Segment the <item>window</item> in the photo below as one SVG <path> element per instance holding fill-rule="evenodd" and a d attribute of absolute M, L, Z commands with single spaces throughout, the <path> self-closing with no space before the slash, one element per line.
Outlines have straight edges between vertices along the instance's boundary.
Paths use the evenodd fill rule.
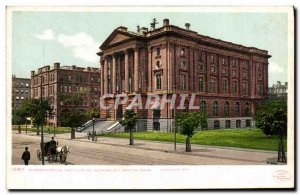
<path fill-rule="evenodd" d="M 157 74 L 156 77 L 156 89 L 159 90 L 161 89 L 161 74 Z"/>
<path fill-rule="evenodd" d="M 202 61 L 202 53 L 199 49 L 198 54 L 198 61 Z"/>
<path fill-rule="evenodd" d="M 204 90 L 204 84 L 203 77 L 200 77 L 199 80 L 199 92 L 203 92 Z"/>
<path fill-rule="evenodd" d="M 182 90 L 186 90 L 186 75 L 185 74 L 181 74 L 180 77 L 180 89 Z"/>
<path fill-rule="evenodd" d="M 258 94 L 261 95 L 262 95 L 262 84 L 260 82 L 258 85 Z"/>
<path fill-rule="evenodd" d="M 245 116 L 249 116 L 250 114 L 250 106 L 249 102 L 246 102 L 245 105 Z"/>
<path fill-rule="evenodd" d="M 245 82 L 243 82 L 242 87 L 242 93 L 243 95 L 247 95 L 247 83 Z"/>
<path fill-rule="evenodd" d="M 200 106 L 200 112 L 202 112 L 206 113 L 206 102 L 205 101 L 201 101 Z"/>
<path fill-rule="evenodd" d="M 233 70 L 233 76 L 236 76 L 236 70 Z"/>
<path fill-rule="evenodd" d="M 216 93 L 216 83 L 215 79 L 211 79 L 211 93 Z"/>
<path fill-rule="evenodd" d="M 28 90 L 26 90 L 25 93 L 28 94 Z"/>
<path fill-rule="evenodd" d="M 222 84 L 223 88 L 223 93 L 226 94 L 227 92 L 227 80 L 225 78 L 223 81 L 223 86 Z"/>
<path fill-rule="evenodd" d="M 247 72 L 243 72 L 243 78 L 247 78 Z"/>
<path fill-rule="evenodd" d="M 235 109 L 234 107 L 235 113 L 235 115 L 238 116 L 240 115 L 240 106 L 239 102 L 236 102 L 235 105 Z"/>
<path fill-rule="evenodd" d="M 213 65 L 211 68 L 211 72 L 214 72 L 215 74 L 216 70 L 216 67 Z"/>
<path fill-rule="evenodd" d="M 213 104 L 213 116 L 218 116 L 219 112 L 218 114 L 219 111 L 218 110 L 219 108 L 218 103 L 216 100 Z"/>
<path fill-rule="evenodd" d="M 211 56 L 211 62 L 214 62 L 215 60 L 213 53 Z"/>
<path fill-rule="evenodd" d="M 185 55 L 185 48 L 181 48 L 181 54 L 180 52 L 181 56 L 183 56 Z"/>
<path fill-rule="evenodd" d="M 156 62 L 156 67 L 159 68 L 161 67 L 160 61 L 158 59 Z"/>
<path fill-rule="evenodd" d="M 226 69 L 222 69 L 222 74 L 225 75 L 227 71 Z"/>
<path fill-rule="evenodd" d="M 231 128 L 231 121 L 230 120 L 226 120 L 225 123 L 225 128 Z"/>
<path fill-rule="evenodd" d="M 262 70 L 261 69 L 261 65 L 262 64 L 258 63 L 258 71 Z"/>
<path fill-rule="evenodd" d="M 233 94 L 237 94 L 237 81 L 233 81 Z"/>
<path fill-rule="evenodd" d="M 222 64 L 225 65 L 225 58 L 222 58 Z"/>
<path fill-rule="evenodd" d="M 230 106 L 229 102 L 225 102 L 224 107 L 224 116 L 229 116 L 230 110 Z"/>
<path fill-rule="evenodd" d="M 26 87 L 30 86 L 28 85 L 30 84 L 26 83 Z"/>
<path fill-rule="evenodd" d="M 235 66 L 236 66 L 236 60 L 232 60 L 232 65 Z"/>
<path fill-rule="evenodd" d="M 214 129 L 219 129 L 220 127 L 220 121 L 219 120 L 215 120 L 214 123 Z"/>
<path fill-rule="evenodd" d="M 181 62 L 181 68 L 185 68 L 185 61 L 183 59 Z"/>
<path fill-rule="evenodd" d="M 157 47 L 156 50 L 156 56 L 160 56 L 160 47 Z"/>
<path fill-rule="evenodd" d="M 236 128 L 241 128 L 241 120 L 236 120 Z"/>
<path fill-rule="evenodd" d="M 251 123 L 250 119 L 246 119 L 246 127 L 251 127 Z"/>
<path fill-rule="evenodd" d="M 199 63 L 199 69 L 200 71 L 204 71 L 204 67 L 203 63 Z"/>

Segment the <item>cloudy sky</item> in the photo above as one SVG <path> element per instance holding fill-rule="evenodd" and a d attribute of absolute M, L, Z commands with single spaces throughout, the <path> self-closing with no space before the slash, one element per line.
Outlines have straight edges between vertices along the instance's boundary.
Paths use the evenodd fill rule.
<path fill-rule="evenodd" d="M 99 59 L 96 54 L 99 50 L 99 46 L 110 34 L 113 30 L 119 26 L 126 26 L 131 31 L 136 31 L 136 25 L 149 27 L 151 21 L 154 17 L 159 21 L 158 27 L 162 26 L 162 19 L 169 18 L 171 24 L 184 28 L 184 24 L 188 21 L 191 25 L 191 30 L 197 31 L 200 34 L 209 36 L 231 42 L 267 50 L 272 57 L 269 60 L 269 85 L 275 84 L 278 79 L 283 82 L 287 81 L 287 53 L 288 49 L 287 30 L 287 14 L 283 13 L 235 12 L 236 13 L 220 12 L 191 12 L 187 13 L 181 12 L 46 12 L 14 11 L 12 15 L 12 73 L 19 77 L 26 77 L 30 78 L 30 71 L 35 70 L 45 65 L 53 65 L 54 62 L 59 62 L 63 65 L 75 65 L 85 67 L 89 66 L 94 67 L 99 67 Z"/>

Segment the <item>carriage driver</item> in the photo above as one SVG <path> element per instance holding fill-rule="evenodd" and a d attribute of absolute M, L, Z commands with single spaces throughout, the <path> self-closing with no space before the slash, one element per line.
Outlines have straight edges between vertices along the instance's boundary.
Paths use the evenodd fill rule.
<path fill-rule="evenodd" d="M 53 154 L 57 153 L 56 152 L 56 140 L 55 142 L 54 138 L 53 136 L 50 142 L 50 152 Z"/>

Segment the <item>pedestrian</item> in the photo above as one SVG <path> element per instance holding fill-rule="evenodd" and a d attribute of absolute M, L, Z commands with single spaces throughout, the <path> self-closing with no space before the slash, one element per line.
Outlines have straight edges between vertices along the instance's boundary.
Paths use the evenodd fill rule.
<path fill-rule="evenodd" d="M 27 165 L 28 165 L 28 163 L 30 159 L 30 152 L 28 151 L 28 147 L 25 147 L 25 150 L 22 155 L 22 159 L 24 160 L 24 164 Z"/>

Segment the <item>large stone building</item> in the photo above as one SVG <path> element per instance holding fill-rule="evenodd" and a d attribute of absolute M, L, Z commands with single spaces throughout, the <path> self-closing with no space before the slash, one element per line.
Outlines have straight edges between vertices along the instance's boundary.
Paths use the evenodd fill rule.
<path fill-rule="evenodd" d="M 164 19 L 162 27 L 155 28 L 155 23 L 150 30 L 138 27 L 137 32 L 128 31 L 126 27 L 120 26 L 113 31 L 100 47 L 101 51 L 97 53 L 100 57 L 101 75 L 101 94 L 127 94 L 131 96 L 142 93 L 142 99 L 145 104 L 147 94 L 158 94 L 161 98 L 164 94 L 170 99 L 173 94 L 190 94 L 185 104 L 189 103 L 192 94 L 196 94 L 195 105 L 208 114 L 209 129 L 226 128 L 238 128 L 252 125 L 252 116 L 258 103 L 266 98 L 268 94 L 268 57 L 268 51 L 240 45 L 201 35 L 190 29 L 190 24 L 186 23 L 184 29 L 170 24 L 168 19 Z M 188 109 L 172 109 L 168 107 L 162 108 L 136 110 L 139 118 L 138 128 L 142 130 L 159 129 L 168 131 L 174 127 L 173 120 L 175 114 Z M 116 120 L 121 117 L 126 105 L 121 105 L 117 109 L 101 110 L 101 117 L 111 120 Z M 113 105 L 115 98 L 106 98 L 106 103 Z"/>
<path fill-rule="evenodd" d="M 31 95 L 30 97 L 30 79 L 28 78 L 18 78 L 14 75 L 12 75 L 12 109 L 17 108 L 21 105 L 24 100 L 29 99 L 30 99 Z"/>
<path fill-rule="evenodd" d="M 280 81 L 277 81 L 277 84 L 273 84 L 272 87 L 269 87 L 269 92 L 268 92 L 270 97 L 278 97 L 287 98 L 288 84 L 286 81 L 283 86 Z"/>
<path fill-rule="evenodd" d="M 84 110 L 93 109 L 99 109 L 100 87 L 100 70 L 96 68 L 89 67 L 85 68 L 73 66 L 60 66 L 60 63 L 54 63 L 54 66 L 50 67 L 49 65 L 39 68 L 37 72 L 31 70 L 31 97 L 37 99 L 41 97 L 41 88 L 42 90 L 42 97 L 49 99 L 54 115 L 48 117 L 47 125 L 52 126 L 61 126 L 61 121 L 59 120 L 62 112 L 66 112 L 71 108 L 67 105 L 64 105 L 62 101 L 59 100 L 60 94 L 67 93 L 75 93 L 81 91 L 79 90 L 87 89 L 89 92 L 88 96 L 80 107 L 80 108 Z"/>

